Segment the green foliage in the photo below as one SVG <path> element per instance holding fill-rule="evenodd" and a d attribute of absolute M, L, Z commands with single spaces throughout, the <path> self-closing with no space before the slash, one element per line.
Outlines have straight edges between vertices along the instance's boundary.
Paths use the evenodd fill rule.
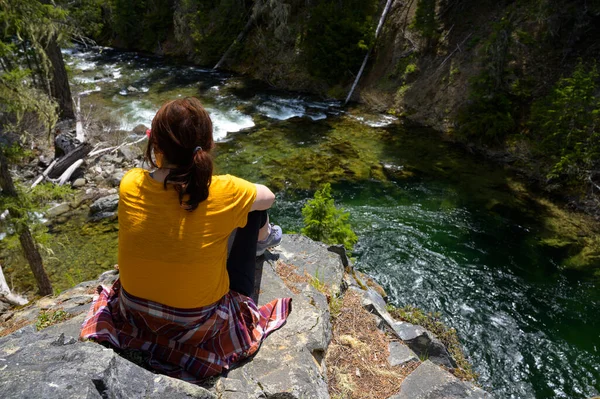
<path fill-rule="evenodd" d="M 37 87 L 43 90 L 49 92 L 48 84 L 50 73 L 51 64 L 44 49 L 50 39 L 55 39 L 59 43 L 64 41 L 72 33 L 72 29 L 64 23 L 68 12 L 49 3 L 45 4 L 37 0 L 0 0 L 0 25 L 3 29 L 3 34 L 0 38 L 0 55 L 3 65 L 2 69 L 4 74 L 15 72 L 26 61 L 29 68 L 35 69 L 38 75 Z M 35 60 L 29 60 L 30 55 L 35 55 Z"/>
<path fill-rule="evenodd" d="M 336 0 L 322 0 L 310 10 L 310 15 L 300 47 L 304 53 L 304 57 L 310 72 L 317 77 L 323 79 L 332 84 L 338 83 L 352 76 L 358 68 L 363 58 L 374 40 L 374 29 L 373 16 L 377 9 L 378 2 L 373 0 L 350 0 L 342 3 Z"/>
<path fill-rule="evenodd" d="M 119 39 L 128 47 L 132 47 L 140 42 L 142 35 L 142 25 L 146 2 L 145 0 L 111 0 L 112 18 L 112 24 L 114 31 Z"/>
<path fill-rule="evenodd" d="M 47 203 L 53 201 L 65 201 L 73 198 L 76 192 L 77 191 L 67 185 L 60 186 L 48 182 L 42 183 L 33 188 L 29 193 L 29 197 L 36 207 L 42 207 L 47 206 Z"/>
<path fill-rule="evenodd" d="M 390 75 L 391 78 L 397 78 L 399 77 L 405 80 L 413 73 L 418 72 L 417 57 L 415 53 L 413 53 L 405 57 L 400 58 L 396 64 L 393 71 Z"/>
<path fill-rule="evenodd" d="M 170 0 L 111 0 L 112 19 L 111 24 L 119 42 L 123 44 L 128 48 L 134 48 L 149 51 L 155 50 L 167 37 L 173 26 L 173 2 Z"/>
<path fill-rule="evenodd" d="M 411 28 L 416 30 L 425 38 L 430 41 L 437 38 L 439 26 L 436 16 L 436 0 L 418 0 L 417 6 L 414 19 Z"/>
<path fill-rule="evenodd" d="M 415 63 L 411 63 L 407 65 L 404 72 L 404 76 L 407 77 L 411 74 L 412 74 L 418 71 L 418 67 Z"/>
<path fill-rule="evenodd" d="M 477 139 L 483 141 L 500 141 L 515 130 L 516 124 L 514 110 L 515 95 L 511 92 L 509 78 L 510 72 L 507 67 L 511 58 L 510 47 L 512 43 L 511 35 L 513 27 L 509 18 L 504 18 L 499 22 L 495 24 L 492 32 L 482 47 L 482 68 L 480 73 L 471 80 L 469 102 L 459 113 L 457 119 L 459 135 L 472 139 Z"/>
<path fill-rule="evenodd" d="M 342 297 L 337 295 L 331 295 L 328 299 L 329 301 L 328 306 L 329 304 L 330 317 L 333 319 L 337 318 L 341 313 L 341 312 L 343 301 Z"/>
<path fill-rule="evenodd" d="M 31 228 L 35 237 L 42 243 L 46 240 L 46 228 L 40 222 L 39 217 L 35 214 L 46 211 L 49 206 L 49 202 L 56 201 L 63 201 L 73 197 L 75 191 L 69 187 L 57 186 L 51 183 L 44 183 L 37 186 L 32 190 L 27 190 L 21 185 L 17 184 L 16 187 L 18 193 L 18 197 L 0 196 L 0 208 L 11 211 L 11 217 L 7 218 L 2 224 L 8 225 L 6 229 L 9 233 L 9 237 L 14 233 L 18 232 L 20 225 L 26 225 Z"/>
<path fill-rule="evenodd" d="M 147 0 L 147 4 L 145 12 L 143 16 L 142 29 L 142 42 L 143 48 L 150 51 L 160 47 L 162 42 L 166 40 L 168 35 L 173 29 L 173 0 Z"/>
<path fill-rule="evenodd" d="M 56 123 L 58 119 L 57 106 L 56 102 L 45 93 L 36 88 L 25 83 L 29 75 L 29 71 L 18 68 L 0 74 L 0 115 L 10 116 L 10 118 L 5 118 L 5 122 L 2 127 L 4 131 L 3 134 L 16 133 L 20 135 L 23 141 L 29 133 L 29 127 L 38 128 L 40 123 L 48 132 Z M 24 117 L 32 114 L 34 120 Z"/>
<path fill-rule="evenodd" d="M 201 2 L 193 0 L 183 0 L 178 4 L 174 20 L 176 38 L 187 48 L 193 49 L 204 63 L 216 63 L 220 57 L 243 29 L 249 15 L 243 1 L 237 0 L 216 0 Z"/>
<path fill-rule="evenodd" d="M 352 230 L 350 224 L 348 223 L 349 213 L 337 208 L 331 195 L 331 187 L 328 182 L 319 190 L 315 192 L 314 199 L 308 201 L 302 210 L 305 227 L 301 229 L 301 233 L 315 240 L 323 242 L 327 244 L 342 244 L 350 251 L 358 240 L 356 235 Z"/>
<path fill-rule="evenodd" d="M 109 23 L 107 16 L 110 4 L 102 0 L 59 0 L 55 2 L 68 12 L 68 22 L 77 29 L 79 33 L 87 37 L 97 40 L 106 34 Z"/>
<path fill-rule="evenodd" d="M 456 330 L 445 325 L 441 320 L 441 315 L 438 313 L 426 313 L 420 309 L 409 305 L 404 307 L 398 308 L 388 305 L 388 311 L 396 319 L 424 327 L 437 336 L 446 347 L 451 355 L 458 365 L 459 369 L 455 370 L 454 374 L 463 379 L 476 381 L 478 375 L 473 370 L 471 365 L 466 358 L 461 347 Z M 426 358 L 428 354 L 421 354 Z"/>
<path fill-rule="evenodd" d="M 549 95 L 533 103 L 530 124 L 535 140 L 541 140 L 541 146 L 545 153 L 550 155 L 553 165 L 547 178 L 571 177 L 579 179 L 588 177 L 591 171 L 598 169 L 600 150 L 600 97 L 598 93 L 598 80 L 600 76 L 595 62 L 587 68 L 581 60 L 574 70 L 571 76 L 562 78 L 557 82 Z"/>
<path fill-rule="evenodd" d="M 37 330 L 39 331 L 46 328 L 64 321 L 70 319 L 73 315 L 61 309 L 56 310 L 41 310 L 39 314 L 35 325 Z"/>
<path fill-rule="evenodd" d="M 318 270 L 317 270 L 314 277 L 311 278 L 310 284 L 318 291 L 324 294 L 328 293 L 329 289 L 326 283 L 319 278 L 319 274 Z"/>

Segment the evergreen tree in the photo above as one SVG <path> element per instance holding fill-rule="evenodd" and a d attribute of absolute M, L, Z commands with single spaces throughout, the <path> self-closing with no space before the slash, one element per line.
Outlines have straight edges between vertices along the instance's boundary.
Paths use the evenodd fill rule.
<path fill-rule="evenodd" d="M 59 45 L 72 32 L 64 23 L 68 14 L 62 9 L 51 4 L 50 0 L 0 0 L 0 24 L 2 31 L 0 50 L 0 64 L 4 72 L 8 72 L 21 65 L 26 65 L 28 70 L 32 73 L 31 83 L 51 96 L 56 100 L 59 106 L 59 116 L 66 118 L 74 118 L 73 104 L 66 70 Z"/>
<path fill-rule="evenodd" d="M 30 231 L 31 213 L 24 205 L 29 202 L 16 186 L 10 173 L 11 165 L 17 162 L 24 151 L 24 145 L 33 135 L 44 131 L 49 133 L 58 119 L 59 114 L 64 117 L 73 117 L 72 101 L 65 68 L 58 45 L 65 33 L 63 23 L 66 13 L 45 0 L 41 2 L 33 0 L 0 0 L 0 25 L 3 34 L 0 38 L 0 180 L 2 210 L 8 209 L 11 228 L 18 236 L 25 256 L 29 263 L 37 282 L 40 294 L 45 295 L 53 294 L 51 284 L 45 271 L 39 249 Z"/>
<path fill-rule="evenodd" d="M 548 96 L 537 101 L 533 104 L 530 124 L 536 139 L 540 141 L 541 146 L 554 164 L 547 178 L 571 178 L 575 180 L 591 181 L 600 174 L 600 96 L 598 92 L 600 74 L 596 64 L 592 63 L 589 67 L 581 61 L 575 68 L 571 76 L 561 78 Z"/>
<path fill-rule="evenodd" d="M 352 230 L 350 224 L 348 223 L 349 213 L 337 208 L 331 195 L 331 187 L 328 182 L 319 190 L 315 192 L 314 199 L 308 201 L 302 210 L 305 227 L 301 229 L 301 233 L 315 240 L 323 242 L 327 244 L 342 244 L 350 251 L 357 241 L 357 236 Z"/>

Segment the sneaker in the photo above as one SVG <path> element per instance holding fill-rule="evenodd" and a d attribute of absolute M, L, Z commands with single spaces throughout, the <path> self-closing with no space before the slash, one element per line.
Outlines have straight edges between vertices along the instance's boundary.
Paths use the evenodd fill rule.
<path fill-rule="evenodd" d="M 263 241 L 258 241 L 257 244 L 256 256 L 260 256 L 264 253 L 266 249 L 276 246 L 281 242 L 282 236 L 282 230 L 280 226 L 272 224 L 271 223 L 269 228 L 270 232 L 267 238 Z"/>

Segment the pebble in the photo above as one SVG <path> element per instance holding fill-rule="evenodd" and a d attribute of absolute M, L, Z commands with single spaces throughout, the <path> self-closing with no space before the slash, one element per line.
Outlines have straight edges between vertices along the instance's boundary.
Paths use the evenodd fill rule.
<path fill-rule="evenodd" d="M 83 187 L 86 183 L 86 179 L 84 178 L 78 178 L 72 183 L 72 187 L 76 188 Z"/>

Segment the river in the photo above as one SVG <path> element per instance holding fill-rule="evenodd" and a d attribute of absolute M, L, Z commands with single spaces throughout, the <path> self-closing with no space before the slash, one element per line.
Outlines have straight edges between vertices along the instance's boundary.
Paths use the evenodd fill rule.
<path fill-rule="evenodd" d="M 410 304 L 442 315 L 444 322 L 457 329 L 466 353 L 480 377 L 478 382 L 498 398 L 588 398 L 600 392 L 600 283 L 588 276 L 561 271 L 555 254 L 538 245 L 544 211 L 535 207 L 519 192 L 520 180 L 494 165 L 442 142 L 436 133 L 423 128 L 409 128 L 395 117 L 366 113 L 357 108 L 346 111 L 339 104 L 294 93 L 279 92 L 237 76 L 110 49 L 65 50 L 76 92 L 84 93 L 81 104 L 85 111 L 91 105 L 114 121 L 113 130 L 105 129 L 111 135 L 115 127 L 125 130 L 150 122 L 159 105 L 165 100 L 188 95 L 199 96 L 212 114 L 218 146 L 216 160 L 219 171 L 266 183 L 278 190 L 278 200 L 271 217 L 287 231 L 299 231 L 302 221 L 301 206 L 321 182 L 332 181 L 336 202 L 348 211 L 359 239 L 353 254 L 357 268 L 375 277 L 387 290 L 393 304 L 400 306 Z M 103 225 L 101 237 L 114 245 L 116 234 L 114 226 Z M 93 258 L 94 239 L 85 238 L 87 263 Z M 96 261 L 101 268 L 112 262 Z M 76 252 L 70 256 L 73 261 L 79 257 Z M 67 234 L 59 228 L 54 233 Z"/>

